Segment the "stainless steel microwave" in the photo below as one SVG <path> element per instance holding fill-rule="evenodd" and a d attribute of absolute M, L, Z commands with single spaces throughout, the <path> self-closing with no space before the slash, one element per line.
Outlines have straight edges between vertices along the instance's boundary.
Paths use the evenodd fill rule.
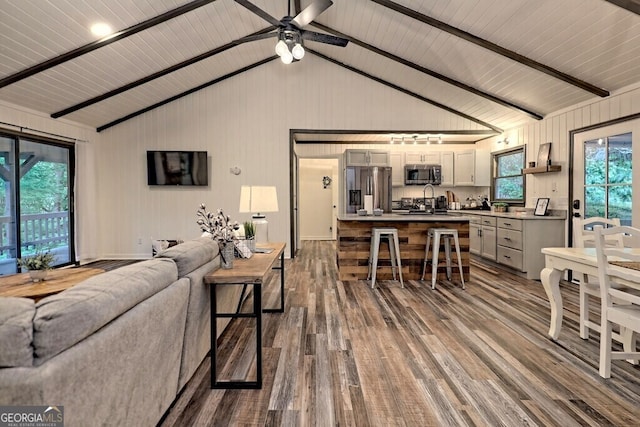
<path fill-rule="evenodd" d="M 441 185 L 441 165 L 414 164 L 416 165 L 405 165 L 404 172 L 404 181 L 405 185 L 423 185 L 428 184 L 437 185 Z"/>

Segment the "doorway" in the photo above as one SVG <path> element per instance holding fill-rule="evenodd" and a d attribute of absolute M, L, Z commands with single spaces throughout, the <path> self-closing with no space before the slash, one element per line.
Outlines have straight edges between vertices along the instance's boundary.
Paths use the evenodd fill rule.
<path fill-rule="evenodd" d="M 298 205 L 300 240 L 335 240 L 336 233 L 339 180 L 338 173 L 338 159 L 334 158 L 312 159 L 302 157 L 299 161 L 298 178 Z"/>
<path fill-rule="evenodd" d="M 2 212 L 0 219 L 0 275 L 17 273 L 17 258 L 32 256 L 39 253 L 48 252 L 54 256 L 53 266 L 68 265 L 74 261 L 72 203 L 73 161 L 74 147 L 37 140 L 33 138 L 7 134 L 0 136 L 0 181 L 4 190 L 0 195 L 0 205 Z"/>
<path fill-rule="evenodd" d="M 633 152 L 640 153 L 640 119 L 634 119 L 581 132 L 576 132 L 573 138 L 572 155 L 572 216 L 586 218 L 593 217 L 620 218 L 622 224 L 636 226 L 640 225 L 640 210 L 633 208 L 632 200 L 640 198 L 640 155 L 633 156 Z"/>

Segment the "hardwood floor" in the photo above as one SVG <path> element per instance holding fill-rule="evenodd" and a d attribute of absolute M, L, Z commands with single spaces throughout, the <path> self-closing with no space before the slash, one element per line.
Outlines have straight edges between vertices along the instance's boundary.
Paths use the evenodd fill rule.
<path fill-rule="evenodd" d="M 322 426 L 346 425 L 363 426 L 629 426 L 640 424 L 640 368 L 620 360 L 613 363 L 611 380 L 598 377 L 598 334 L 582 341 L 578 334 L 578 287 L 565 282 L 561 285 L 565 306 L 565 319 L 559 341 L 547 339 L 550 311 L 542 285 L 494 268 L 481 268 L 474 262 L 466 291 L 456 282 L 439 282 L 435 292 L 423 281 L 406 281 L 402 290 L 398 282 L 381 281 L 374 291 L 365 281 L 338 282 L 333 242 L 304 242 L 298 257 L 287 261 L 285 314 L 263 314 L 263 355 L 264 385 L 262 390 L 209 390 L 210 361 L 207 357 L 163 420 L 160 426 L 249 426 L 253 425 Z M 220 340 L 219 350 L 222 373 L 233 376 L 253 375 L 254 322 L 248 319 L 235 319 Z M 277 304 L 278 276 L 265 287 L 265 306 Z"/>

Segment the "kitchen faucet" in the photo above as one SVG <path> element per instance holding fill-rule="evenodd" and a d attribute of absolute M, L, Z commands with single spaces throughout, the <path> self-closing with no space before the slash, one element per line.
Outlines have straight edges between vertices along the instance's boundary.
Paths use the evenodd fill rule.
<path fill-rule="evenodd" d="M 423 188 L 423 197 L 425 201 L 425 206 L 426 204 L 426 189 L 429 187 L 431 190 L 431 211 L 434 212 L 435 210 L 435 193 L 434 186 L 431 184 L 426 184 Z"/>

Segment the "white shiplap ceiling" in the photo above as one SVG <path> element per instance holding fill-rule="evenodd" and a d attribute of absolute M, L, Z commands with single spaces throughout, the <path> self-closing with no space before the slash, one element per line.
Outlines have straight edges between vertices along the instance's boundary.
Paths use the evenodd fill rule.
<path fill-rule="evenodd" d="M 531 114 L 542 116 L 599 96 L 598 95 L 420 21 L 420 17 L 411 17 L 371 0 L 334 0 L 334 4 L 305 29 L 336 33 L 352 39 L 346 48 L 306 41 L 305 47 L 356 71 L 384 81 L 420 99 L 443 105 L 492 128 L 509 129 L 531 120 Z M 601 0 L 394 0 L 395 4 L 439 21 L 609 92 L 640 82 L 640 14 Z M 51 114 L 102 95 L 270 26 L 267 22 L 232 0 L 200 1 L 200 7 L 21 80 L 0 88 L 0 100 Z M 26 69 L 96 41 L 88 29 L 96 21 L 106 21 L 119 32 L 192 2 L 173 0 L 0 0 L 0 81 Z M 275 38 L 243 44 L 61 117 L 98 128 L 273 56 Z M 254 4 L 279 20 L 287 14 L 287 0 L 253 0 Z M 316 137 L 323 140 L 384 140 L 388 136 L 323 134 Z M 497 102 L 437 78 L 437 74 L 504 102 Z M 450 139 L 469 141 L 481 139 L 487 135 L 456 135 Z M 306 7 L 311 1 L 291 1 L 293 9 Z M 300 139 L 313 140 L 313 134 L 300 134 Z"/>

